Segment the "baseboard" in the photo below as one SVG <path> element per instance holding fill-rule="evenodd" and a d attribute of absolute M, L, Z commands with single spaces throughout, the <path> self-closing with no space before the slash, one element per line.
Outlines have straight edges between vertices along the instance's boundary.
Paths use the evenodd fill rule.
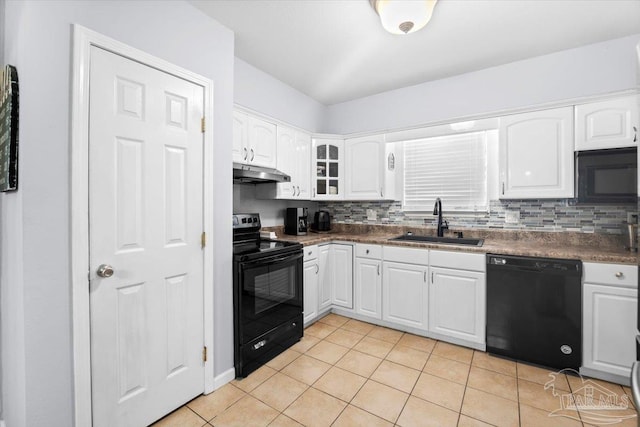
<path fill-rule="evenodd" d="M 235 368 L 230 368 L 214 378 L 214 385 L 213 383 L 214 390 L 216 390 L 233 380 L 235 377 Z"/>
<path fill-rule="evenodd" d="M 615 383 L 626 386 L 630 386 L 630 374 L 627 376 L 618 375 L 583 367 L 582 366 L 579 370 L 580 375 L 593 378 L 604 380 L 610 382 Z"/>

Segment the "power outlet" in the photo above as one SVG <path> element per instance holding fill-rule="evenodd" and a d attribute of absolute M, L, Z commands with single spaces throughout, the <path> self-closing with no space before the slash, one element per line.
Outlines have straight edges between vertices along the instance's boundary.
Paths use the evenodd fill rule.
<path fill-rule="evenodd" d="M 627 223 L 630 224 L 637 224 L 638 222 L 638 215 L 637 213 L 627 212 Z"/>
<path fill-rule="evenodd" d="M 377 219 L 377 211 L 373 209 L 368 209 L 366 210 L 367 220 L 372 221 L 376 221 Z"/>
<path fill-rule="evenodd" d="M 515 224 L 519 223 L 520 217 L 520 212 L 518 211 L 506 211 L 505 214 L 505 223 L 511 224 Z"/>

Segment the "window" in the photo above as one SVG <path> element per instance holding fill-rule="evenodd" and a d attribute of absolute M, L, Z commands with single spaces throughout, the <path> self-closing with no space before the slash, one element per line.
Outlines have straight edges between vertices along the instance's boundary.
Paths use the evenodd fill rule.
<path fill-rule="evenodd" d="M 486 212 L 488 208 L 487 185 L 487 137 L 486 132 L 471 133 L 429 138 L 404 142 L 404 178 L 403 211 L 432 211 L 437 197 L 442 198 L 444 211 Z"/>

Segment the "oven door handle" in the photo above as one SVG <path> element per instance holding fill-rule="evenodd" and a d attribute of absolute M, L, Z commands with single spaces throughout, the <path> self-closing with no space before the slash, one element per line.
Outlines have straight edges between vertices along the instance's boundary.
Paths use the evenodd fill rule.
<path fill-rule="evenodd" d="M 266 265 L 278 264 L 283 262 L 294 261 L 303 258 L 303 252 L 292 254 L 274 256 L 248 261 L 244 261 L 242 264 L 250 267 Z"/>

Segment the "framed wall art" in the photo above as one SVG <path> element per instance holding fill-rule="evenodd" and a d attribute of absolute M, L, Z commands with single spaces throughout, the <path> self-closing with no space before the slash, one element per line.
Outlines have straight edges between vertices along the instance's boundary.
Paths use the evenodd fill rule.
<path fill-rule="evenodd" d="M 0 88 L 0 191 L 8 191 L 17 190 L 18 184 L 18 133 L 19 111 L 19 94 L 18 77 L 16 68 L 7 64 L 4 68 L 0 69 L 0 81 L 2 85 Z"/>

